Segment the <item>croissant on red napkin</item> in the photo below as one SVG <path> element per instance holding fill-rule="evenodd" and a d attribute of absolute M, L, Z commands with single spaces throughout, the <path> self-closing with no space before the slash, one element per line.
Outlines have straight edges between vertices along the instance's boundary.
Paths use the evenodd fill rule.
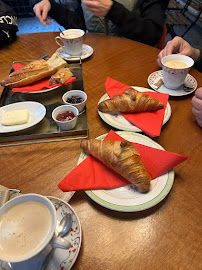
<path fill-rule="evenodd" d="M 151 178 L 144 165 L 136 148 L 133 143 L 125 140 L 121 142 L 120 141 L 102 140 L 91 139 L 89 140 L 81 140 L 81 148 L 87 153 L 92 155 L 114 171 L 122 176 L 138 188 L 140 192 L 147 192 L 150 187 L 150 182 Z"/>
<path fill-rule="evenodd" d="M 122 94 L 113 96 L 112 98 L 101 102 L 98 106 L 98 109 L 103 112 L 115 111 L 119 111 L 125 113 L 133 113 L 140 112 L 153 111 L 158 110 L 164 108 L 164 104 L 159 100 L 155 98 L 151 98 L 150 96 L 140 92 L 132 88 L 127 88 Z"/>

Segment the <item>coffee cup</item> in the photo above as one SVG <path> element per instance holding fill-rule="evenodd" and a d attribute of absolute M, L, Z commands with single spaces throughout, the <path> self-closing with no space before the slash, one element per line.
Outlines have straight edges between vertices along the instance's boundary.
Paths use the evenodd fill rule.
<path fill-rule="evenodd" d="M 64 33 L 60 33 L 60 36 L 57 36 L 55 39 L 56 43 L 63 48 L 64 52 L 68 53 L 71 56 L 79 56 L 82 54 L 83 38 L 83 37 L 85 33 L 83 30 L 79 29 L 69 29 L 62 32 Z M 63 44 L 59 43 L 62 41 Z"/>
<path fill-rule="evenodd" d="M 54 207 L 50 200 L 43 196 L 38 194 L 31 194 L 21 195 L 12 199 L 2 206 L 0 210 L 0 260 L 12 263 L 17 263 L 26 261 L 38 255 L 49 243 L 54 247 L 68 248 L 70 244 L 60 242 L 58 247 L 58 237 L 54 237 L 55 230 L 57 221 L 56 212 Z"/>
<path fill-rule="evenodd" d="M 187 56 L 178 54 L 171 54 L 173 55 L 168 55 L 162 58 L 161 63 L 162 63 L 163 75 L 163 82 L 166 88 L 175 90 L 176 89 L 177 89 L 183 84 L 190 69 L 194 64 L 194 63 L 193 59 Z"/>

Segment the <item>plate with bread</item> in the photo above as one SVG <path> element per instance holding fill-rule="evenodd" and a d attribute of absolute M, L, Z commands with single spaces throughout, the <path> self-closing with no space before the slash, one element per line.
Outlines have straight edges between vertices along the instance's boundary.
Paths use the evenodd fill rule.
<path fill-rule="evenodd" d="M 31 61 L 24 61 L 25 65 L 22 65 L 18 62 L 14 62 L 15 65 L 18 64 L 18 68 L 12 72 L 4 79 L 0 83 L 1 86 L 6 87 L 18 88 L 18 91 L 23 92 L 27 92 L 24 87 L 30 87 L 29 93 L 41 93 L 53 90 L 58 87 L 59 83 L 61 85 L 65 83 L 67 80 L 73 76 L 72 72 L 67 68 L 67 62 L 59 57 L 58 57 L 56 53 L 46 60 L 44 59 L 39 59 Z M 33 87 L 41 87 L 40 91 L 32 91 Z M 47 82 L 45 82 L 45 85 L 40 85 L 43 79 L 47 79 Z M 33 85 L 35 83 L 40 83 L 37 86 Z M 53 86 L 56 85 L 56 87 Z"/>
<path fill-rule="evenodd" d="M 5 133 L 14 132 L 26 129 L 33 126 L 37 124 L 45 117 L 46 113 L 46 108 L 40 103 L 32 101 L 26 101 L 24 102 L 20 102 L 14 103 L 0 107 L 0 133 Z"/>
<path fill-rule="evenodd" d="M 132 185 L 128 185 L 115 188 L 100 189 L 86 190 L 86 194 L 94 201 L 102 206 L 112 210 L 123 212 L 135 212 L 145 210 L 154 206 L 163 200 L 168 194 L 172 187 L 174 179 L 174 171 L 173 169 L 163 174 L 149 182 L 149 187 L 148 184 L 148 180 L 146 183 L 145 176 L 143 182 L 138 180 L 136 184 Z M 129 153 L 134 153 L 131 157 L 135 155 L 134 149 L 131 150 L 131 147 L 135 146 L 129 142 L 133 142 L 154 148 L 164 150 L 163 147 L 148 137 L 144 135 L 137 133 L 125 131 L 117 131 L 116 133 L 126 140 L 128 145 L 126 147 L 129 147 L 130 149 Z M 93 150 L 93 153 L 86 151 L 86 142 L 81 148 L 84 150 L 79 157 L 78 164 L 79 164 L 89 155 L 86 153 L 91 153 L 94 157 L 99 158 L 95 156 L 96 150 L 94 149 L 92 144 L 89 149 Z M 120 159 L 119 160 L 118 167 L 119 168 L 115 169 L 114 157 L 113 159 L 113 166 L 115 171 L 121 170 Z M 107 135 L 107 133 L 96 138 L 98 140 L 103 140 Z M 125 161 L 126 148 L 122 145 L 123 151 L 124 151 L 123 155 Z M 143 165 L 140 164 L 141 170 L 145 169 Z M 114 149 L 117 157 L 119 151 Z M 110 158 L 106 158 L 106 162 L 109 162 Z M 138 168 L 138 175 L 141 175 L 140 172 Z M 115 142 L 111 142 L 114 146 L 115 148 Z M 101 153 L 100 149 L 97 154 Z M 119 172 L 122 176 L 125 171 L 123 173 Z M 138 156 L 134 158 L 137 160 Z M 102 157 L 103 158 L 104 153 L 103 152 Z"/>
<path fill-rule="evenodd" d="M 137 132 L 142 132 L 142 130 L 130 122 L 125 118 L 123 117 L 121 113 L 117 111 L 105 112 L 98 109 L 98 113 L 99 115 L 103 121 L 111 126 L 120 130 L 130 131 Z M 166 106 L 164 118 L 163 123 L 163 125 L 168 121 L 171 116 L 171 107 L 169 103 L 168 101 Z M 141 87 L 136 87 L 132 86 L 132 88 L 134 88 L 140 92 L 147 92 L 149 91 L 154 92 L 154 91 L 147 88 Z M 100 103 L 110 98 L 106 92 L 100 99 L 98 103 L 98 107 Z"/>

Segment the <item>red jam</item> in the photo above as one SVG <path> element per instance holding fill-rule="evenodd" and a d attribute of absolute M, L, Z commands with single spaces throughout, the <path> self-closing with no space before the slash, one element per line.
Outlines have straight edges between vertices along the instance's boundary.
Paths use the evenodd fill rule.
<path fill-rule="evenodd" d="M 83 102 L 83 99 L 81 97 L 77 96 L 71 96 L 69 99 L 68 97 L 66 101 L 68 102 L 66 103 L 77 104 Z"/>
<path fill-rule="evenodd" d="M 60 121 L 64 121 L 68 120 L 66 121 L 72 120 L 75 116 L 75 114 L 71 111 L 67 110 L 69 111 L 65 111 L 61 113 L 60 113 L 56 116 L 56 120 Z"/>

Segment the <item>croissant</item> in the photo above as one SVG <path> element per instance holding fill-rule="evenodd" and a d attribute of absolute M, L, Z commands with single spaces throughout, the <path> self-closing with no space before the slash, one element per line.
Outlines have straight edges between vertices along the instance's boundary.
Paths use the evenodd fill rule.
<path fill-rule="evenodd" d="M 146 169 L 134 144 L 130 142 L 125 140 L 121 142 L 119 141 L 101 140 L 91 139 L 89 140 L 82 140 L 80 145 L 83 150 L 87 153 L 92 155 L 103 163 L 107 166 L 130 182 L 138 188 L 140 192 L 147 192 L 150 187 L 150 176 Z"/>
<path fill-rule="evenodd" d="M 112 98 L 101 102 L 98 106 L 98 109 L 103 112 L 115 111 L 119 111 L 125 113 L 133 113 L 149 111 L 153 111 L 161 109 L 164 107 L 164 104 L 159 100 L 151 97 L 132 88 L 130 88 L 125 90 L 122 94 L 113 96 Z"/>

